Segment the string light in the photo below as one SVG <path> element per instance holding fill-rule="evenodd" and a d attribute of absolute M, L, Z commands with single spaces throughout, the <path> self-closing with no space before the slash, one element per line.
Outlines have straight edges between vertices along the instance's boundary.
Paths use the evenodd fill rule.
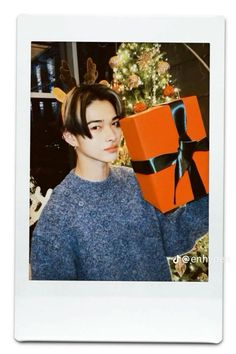
<path fill-rule="evenodd" d="M 122 43 L 119 48 L 116 55 L 119 56 L 119 61 L 113 71 L 113 76 L 118 83 L 120 92 L 122 92 L 126 101 L 126 107 L 128 110 L 127 114 L 132 114 L 134 105 L 138 102 L 144 102 L 148 108 L 153 105 L 170 100 L 179 96 L 179 91 L 177 88 L 173 87 L 173 93 L 166 97 L 163 93 L 167 85 L 173 86 L 173 83 L 172 77 L 169 72 L 169 67 L 168 58 L 160 51 L 161 45 L 157 43 L 142 43 L 133 42 L 129 43 Z"/>

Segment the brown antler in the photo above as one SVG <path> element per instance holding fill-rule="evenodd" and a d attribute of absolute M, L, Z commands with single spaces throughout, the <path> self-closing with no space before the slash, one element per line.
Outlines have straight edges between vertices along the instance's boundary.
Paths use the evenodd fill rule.
<path fill-rule="evenodd" d="M 65 60 L 63 60 L 61 61 L 60 72 L 60 78 L 65 85 L 66 87 L 66 92 L 70 91 L 72 88 L 76 86 L 76 83 L 75 78 L 71 76 L 70 68 Z"/>
<path fill-rule="evenodd" d="M 87 60 L 87 72 L 84 76 L 84 83 L 87 84 L 94 84 L 97 79 L 98 75 L 98 71 L 96 69 L 96 65 L 93 61 L 91 57 L 90 56 Z"/>

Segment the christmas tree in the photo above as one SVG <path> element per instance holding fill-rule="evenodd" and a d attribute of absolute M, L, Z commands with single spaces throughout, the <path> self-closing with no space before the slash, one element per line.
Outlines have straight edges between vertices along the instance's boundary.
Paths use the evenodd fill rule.
<path fill-rule="evenodd" d="M 179 97 L 179 89 L 174 86 L 169 72 L 170 66 L 164 52 L 161 52 L 161 45 L 156 43 L 122 43 L 119 47 L 116 56 L 112 57 L 109 62 L 110 65 L 113 70 L 113 75 L 112 88 L 120 94 L 123 100 L 126 113 L 126 115 L 134 114 L 156 105 Z"/>

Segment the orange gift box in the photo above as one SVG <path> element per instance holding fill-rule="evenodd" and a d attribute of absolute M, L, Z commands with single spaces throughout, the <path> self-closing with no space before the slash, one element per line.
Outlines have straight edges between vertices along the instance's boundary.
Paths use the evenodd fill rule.
<path fill-rule="evenodd" d="M 167 103 L 162 104 L 131 116 L 121 119 L 120 124 L 122 128 L 135 173 L 140 186 L 143 198 L 164 213 L 169 211 L 188 202 L 198 198 L 208 193 L 208 141 L 196 95 Z"/>

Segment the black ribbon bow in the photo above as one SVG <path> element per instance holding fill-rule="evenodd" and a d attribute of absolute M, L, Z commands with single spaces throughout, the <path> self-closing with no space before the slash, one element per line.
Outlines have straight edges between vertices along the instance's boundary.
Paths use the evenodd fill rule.
<path fill-rule="evenodd" d="M 194 195 L 194 200 L 206 194 L 206 190 L 203 183 L 194 160 L 192 158 L 193 153 L 197 151 L 209 151 L 209 142 L 207 137 L 204 138 L 198 141 L 192 141 L 187 134 L 186 129 L 186 112 L 184 104 L 182 100 L 178 100 L 169 104 L 172 116 L 179 135 L 179 146 L 177 152 L 160 155 L 143 161 L 135 161 L 131 160 L 132 166 L 136 173 L 146 174 L 150 174 L 158 172 L 170 166 L 175 163 L 175 175 L 174 198 L 174 205 L 176 202 L 176 193 L 177 185 L 181 177 L 184 175 L 185 171 L 188 171 L 192 190 Z"/>

